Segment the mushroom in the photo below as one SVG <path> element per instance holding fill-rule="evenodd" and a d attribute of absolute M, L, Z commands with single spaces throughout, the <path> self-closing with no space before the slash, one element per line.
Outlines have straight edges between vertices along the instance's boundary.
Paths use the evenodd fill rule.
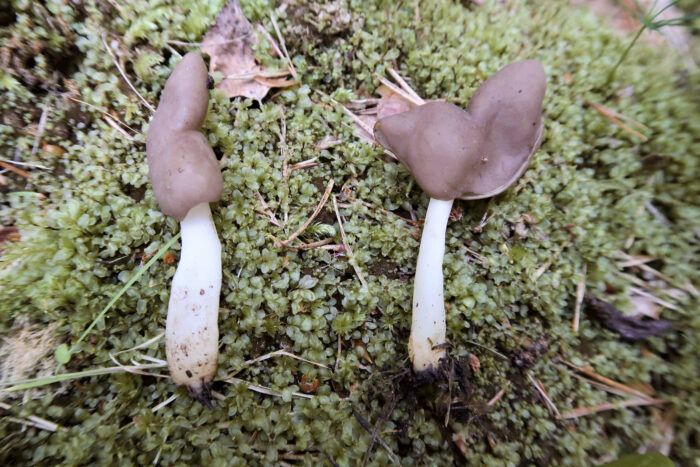
<path fill-rule="evenodd" d="M 546 86 L 546 76 L 540 63 L 534 59 L 509 64 L 493 75 L 478 88 L 465 110 L 447 102 L 431 102 L 408 111 L 381 119 L 375 124 L 374 134 L 377 141 L 396 156 L 409 170 L 430 199 L 425 219 L 415 273 L 411 332 L 409 340 L 409 355 L 416 373 L 425 375 L 434 374 L 445 355 L 446 333 L 442 267 L 447 222 L 454 199 L 472 200 L 494 196 L 507 189 L 524 173 L 530 160 L 540 145 L 543 132 L 541 112 Z"/>
<path fill-rule="evenodd" d="M 219 200 L 222 190 L 222 177 L 216 157 L 206 138 L 199 130 L 206 116 L 209 98 L 207 69 L 201 55 L 189 52 L 182 59 L 166 82 L 160 101 L 148 130 L 146 148 L 151 185 L 162 212 L 179 220 L 181 224 L 182 243 L 180 260 L 172 283 L 166 325 L 166 355 L 171 376 L 176 384 L 187 386 L 192 396 L 211 408 L 208 386 L 216 371 L 218 348 L 218 327 L 217 323 L 221 282 L 221 247 L 208 203 Z"/>

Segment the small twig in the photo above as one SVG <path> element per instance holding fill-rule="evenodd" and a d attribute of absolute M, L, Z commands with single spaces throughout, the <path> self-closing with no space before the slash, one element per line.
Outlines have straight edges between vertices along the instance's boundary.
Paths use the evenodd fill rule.
<path fill-rule="evenodd" d="M 331 192 L 334 185 L 334 181 L 335 180 L 331 179 L 328 184 L 321 200 L 315 209 L 310 218 L 307 219 L 301 227 L 288 238 L 285 240 L 275 243 L 275 247 L 280 248 L 287 245 L 301 234 L 313 221 L 318 215 L 322 209 L 329 197 Z"/>
<path fill-rule="evenodd" d="M 398 459 L 389 446 L 383 440 L 378 434 L 376 439 L 382 447 L 386 450 L 389 455 L 392 462 L 398 465 L 401 465 Z M 371 434 L 373 430 L 371 426 L 362 416 L 357 410 L 353 409 L 352 412 L 358 422 L 367 432 Z"/>
<path fill-rule="evenodd" d="M 366 467 L 369 461 L 370 454 L 375 442 L 379 435 L 379 428 L 383 425 L 394 410 L 398 400 L 395 393 L 393 391 L 391 400 L 386 402 L 385 406 L 385 410 L 383 414 L 378 418 L 372 431 L 370 441 L 366 450 L 362 465 L 364 467 Z"/>
<path fill-rule="evenodd" d="M 0 161 L 0 167 L 2 167 L 8 170 L 28 179 L 32 179 L 32 174 L 23 170 L 17 168 L 11 165 L 4 162 Z"/>
<path fill-rule="evenodd" d="M 502 397 L 505 393 L 506 389 L 510 384 L 510 381 L 508 380 L 505 387 L 498 391 L 494 397 L 487 403 L 487 406 L 492 406 L 496 404 Z"/>
<path fill-rule="evenodd" d="M 358 265 L 355 257 L 348 243 L 341 218 L 338 209 L 337 202 L 335 196 L 333 196 L 333 205 L 336 216 L 338 221 L 342 239 L 345 246 L 348 257 L 363 287 L 368 288 L 368 286 L 360 269 Z"/>
<path fill-rule="evenodd" d="M 142 96 L 128 78 L 126 74 L 122 68 L 119 64 L 110 46 L 106 42 L 104 38 L 100 38 L 103 44 L 114 63 L 119 72 L 128 85 L 132 90 L 140 99 L 143 103 L 151 112 L 155 112 L 155 108 Z"/>
<path fill-rule="evenodd" d="M 583 277 L 577 285 L 576 294 L 576 302 L 574 311 L 574 315 L 572 324 L 572 328 L 573 332 L 577 333 L 579 329 L 580 315 L 581 305 L 583 301 L 585 290 L 586 279 L 587 269 L 587 265 L 585 262 L 582 267 L 581 273 Z"/>

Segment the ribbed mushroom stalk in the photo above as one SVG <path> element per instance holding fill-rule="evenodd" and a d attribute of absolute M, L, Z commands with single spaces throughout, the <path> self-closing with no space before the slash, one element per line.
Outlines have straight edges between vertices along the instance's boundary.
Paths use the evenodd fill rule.
<path fill-rule="evenodd" d="M 182 240 L 180 261 L 172 283 L 166 326 L 166 354 L 171 376 L 176 384 L 186 386 L 192 395 L 210 408 L 208 385 L 215 375 L 218 351 L 218 314 L 221 283 L 221 247 L 208 203 L 219 200 L 222 189 L 222 178 L 216 158 L 206 138 L 199 130 L 205 118 L 208 104 L 207 71 L 203 60 L 197 53 L 186 54 L 167 81 L 147 136 L 147 153 L 150 177 L 154 193 L 163 212 L 180 220 Z"/>
<path fill-rule="evenodd" d="M 498 71 L 478 88 L 465 111 L 446 102 L 433 102 L 379 120 L 374 129 L 375 137 L 380 144 L 393 152 L 410 171 L 420 186 L 431 198 L 427 209 L 415 274 L 411 334 L 409 340 L 409 354 L 415 372 L 427 376 L 436 372 L 441 359 L 445 357 L 446 329 L 442 270 L 447 222 L 454 199 L 478 199 L 493 196 L 507 189 L 524 173 L 530 160 L 540 145 L 542 135 L 541 108 L 546 86 L 545 73 L 538 61 L 528 60 L 511 64 Z"/>

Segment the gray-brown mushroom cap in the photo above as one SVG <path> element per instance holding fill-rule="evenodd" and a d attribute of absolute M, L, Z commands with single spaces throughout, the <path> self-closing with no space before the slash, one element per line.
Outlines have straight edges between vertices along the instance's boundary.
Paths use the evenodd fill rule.
<path fill-rule="evenodd" d="M 220 199 L 222 190 L 222 177 L 217 159 L 207 139 L 199 130 L 206 116 L 209 97 L 207 86 L 207 71 L 203 60 L 198 53 L 188 53 L 182 59 L 166 82 L 158 107 L 149 127 L 146 148 L 150 179 L 155 196 L 163 213 L 170 215 L 181 221 L 192 207 L 205 202 L 213 202 Z"/>
<path fill-rule="evenodd" d="M 460 199 L 477 199 L 493 196 L 505 190 L 521 176 L 541 142 L 543 127 L 541 120 L 541 109 L 546 87 L 546 77 L 541 64 L 533 59 L 513 63 L 499 70 L 478 88 L 465 111 L 452 104 L 441 102 L 431 102 L 408 111 L 379 120 L 374 129 L 375 136 L 381 145 L 392 151 L 411 172 L 422 189 L 433 198 L 444 200 Z"/>

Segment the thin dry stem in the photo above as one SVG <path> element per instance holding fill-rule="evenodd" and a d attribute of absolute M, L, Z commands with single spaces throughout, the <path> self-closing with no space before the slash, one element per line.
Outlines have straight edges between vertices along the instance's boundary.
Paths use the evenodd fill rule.
<path fill-rule="evenodd" d="M 349 259 L 361 283 L 364 288 L 368 288 L 367 283 L 358 265 L 355 257 L 349 244 L 348 244 L 341 217 L 340 216 L 337 203 L 335 196 L 333 196 L 333 205 L 336 216 L 338 221 L 341 234 L 346 251 Z"/>
<path fill-rule="evenodd" d="M 647 137 L 641 133 L 633 129 L 621 121 L 622 120 L 626 121 L 632 125 L 645 131 L 649 130 L 646 126 L 613 110 L 585 99 L 583 102 L 592 107 L 607 119 L 618 126 L 625 131 L 639 138 L 644 142 L 648 141 Z"/>
<path fill-rule="evenodd" d="M 414 93 L 412 94 L 406 91 L 400 87 L 392 83 L 388 80 L 382 77 L 378 77 L 380 82 L 384 85 L 388 87 L 391 91 L 399 95 L 409 102 L 413 104 L 418 106 L 422 105 L 426 102 Z"/>
<path fill-rule="evenodd" d="M 278 227 L 282 225 L 280 223 L 277 219 L 275 215 L 270 208 L 258 190 L 255 190 L 254 193 L 259 203 L 261 204 L 264 211 L 264 215 L 269 219 L 272 224 Z"/>
<path fill-rule="evenodd" d="M 632 388 L 624 384 L 598 374 L 593 371 L 583 367 L 580 367 L 572 363 L 562 359 L 559 360 L 566 365 L 587 376 L 592 379 L 609 386 L 618 389 L 634 396 L 649 399 L 648 395 L 638 390 Z"/>
<path fill-rule="evenodd" d="M 574 311 L 574 315 L 572 324 L 572 328 L 573 332 L 577 333 L 579 329 L 580 315 L 581 305 L 583 301 L 585 290 L 586 279 L 587 269 L 587 265 L 585 262 L 582 267 L 582 271 L 581 273 L 583 277 L 577 285 L 576 294 L 576 302 Z"/>
<path fill-rule="evenodd" d="M 149 110 L 154 113 L 155 109 L 139 92 L 131 82 L 126 74 L 118 62 L 111 48 L 107 43 L 104 38 L 100 38 L 103 44 L 120 74 L 127 84 Z"/>
<path fill-rule="evenodd" d="M 45 130 L 46 123 L 48 114 L 48 104 L 45 104 L 40 117 L 38 126 L 37 131 L 35 135 L 35 139 L 31 151 L 31 156 L 35 155 L 37 151 L 42 137 Z"/>
<path fill-rule="evenodd" d="M 510 383 L 510 381 L 508 381 L 505 387 L 498 391 L 494 397 L 487 403 L 487 406 L 492 406 L 496 404 L 502 397 L 505 394 L 506 388 Z"/>
<path fill-rule="evenodd" d="M 321 200 L 315 209 L 310 218 L 307 219 L 302 226 L 287 239 L 279 242 L 276 242 L 275 247 L 280 248 L 286 246 L 293 240 L 299 236 L 313 221 L 318 215 L 322 209 L 329 197 L 331 192 L 334 185 L 334 181 L 335 180 L 331 179 L 328 184 Z"/>
<path fill-rule="evenodd" d="M 4 162 L 0 161 L 0 167 L 2 167 L 16 174 L 31 180 L 32 174 L 23 170 L 17 168 L 11 165 Z"/>
<path fill-rule="evenodd" d="M 556 415 L 557 418 L 561 418 L 561 415 L 557 408 L 551 400 L 548 395 L 543 385 L 540 380 L 535 378 L 529 373 L 527 373 L 527 376 L 543 399 L 547 407 L 551 414 Z"/>
<path fill-rule="evenodd" d="M 660 399 L 651 399 L 646 398 L 642 399 L 635 399 L 611 403 L 604 403 L 596 406 L 592 406 L 573 409 L 572 411 L 563 414 L 560 418 L 567 419 L 572 419 L 591 414 L 614 409 L 639 406 L 658 405 L 667 403 L 668 402 Z"/>
<path fill-rule="evenodd" d="M 294 79 L 297 77 L 297 73 L 289 54 L 287 50 L 286 45 L 284 38 L 281 33 L 273 14 L 271 11 L 270 16 L 271 20 L 284 54 L 284 58 L 286 61 L 290 72 Z"/>
<path fill-rule="evenodd" d="M 392 69 L 388 69 L 388 72 L 406 93 L 410 94 L 414 98 L 416 102 L 421 102 L 417 105 L 421 105 L 425 104 L 425 100 L 414 91 L 405 81 L 396 70 Z"/>

